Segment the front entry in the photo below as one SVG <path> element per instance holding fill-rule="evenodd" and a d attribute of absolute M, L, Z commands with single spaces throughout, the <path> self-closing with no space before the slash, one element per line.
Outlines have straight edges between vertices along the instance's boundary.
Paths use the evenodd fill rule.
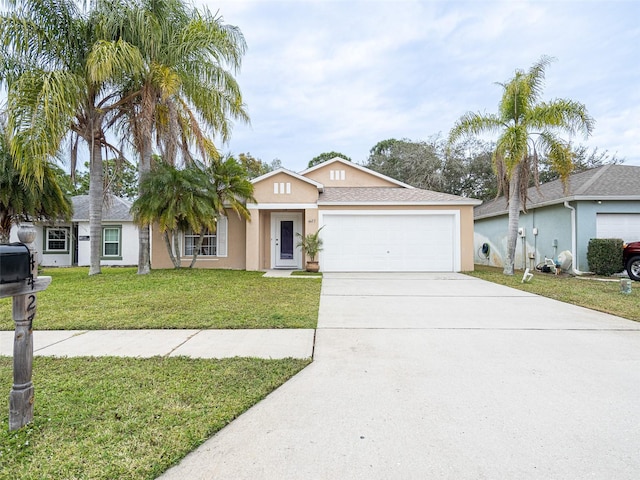
<path fill-rule="evenodd" d="M 301 268 L 301 264 L 302 257 L 300 249 L 296 247 L 296 233 L 301 232 L 302 215 L 299 213 L 271 213 L 272 222 L 271 229 L 272 248 L 271 261 L 272 268 Z"/>

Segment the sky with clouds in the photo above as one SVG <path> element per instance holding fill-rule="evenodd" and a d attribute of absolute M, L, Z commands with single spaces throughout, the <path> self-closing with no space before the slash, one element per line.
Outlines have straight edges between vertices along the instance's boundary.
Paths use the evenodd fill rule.
<path fill-rule="evenodd" d="M 391 138 L 425 140 L 434 135 L 446 136 L 456 120 L 467 111 L 495 113 L 502 89 L 495 83 L 509 80 L 516 69 L 527 69 L 544 54 L 557 59 L 547 67 L 543 99 L 566 98 L 582 102 L 596 121 L 594 133 L 586 142 L 581 136 L 572 141 L 608 151 L 630 164 L 640 165 L 640 3 L 636 0 L 587 1 L 567 0 L 506 1 L 314 0 L 281 1 L 269 0 L 198 0 L 195 5 L 206 5 L 212 12 L 218 11 L 226 23 L 240 27 L 248 46 L 238 78 L 251 120 L 251 125 L 235 124 L 231 141 L 221 149 L 235 154 L 248 153 L 266 162 L 280 158 L 284 167 L 297 171 L 305 169 L 309 160 L 323 152 L 338 151 L 358 163 L 366 162 L 370 149 L 380 141 Z"/>

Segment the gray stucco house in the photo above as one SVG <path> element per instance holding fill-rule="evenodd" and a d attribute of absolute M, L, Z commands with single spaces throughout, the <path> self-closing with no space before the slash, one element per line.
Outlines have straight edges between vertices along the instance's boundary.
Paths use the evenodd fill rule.
<path fill-rule="evenodd" d="M 533 266 L 544 261 L 544 257 L 557 259 L 558 254 L 564 251 L 570 251 L 574 257 L 574 268 L 583 271 L 589 270 L 586 258 L 589 240 L 593 238 L 620 238 L 627 242 L 640 240 L 640 166 L 606 165 L 594 169 L 572 175 L 566 191 L 559 180 L 540 185 L 539 190 L 532 186 L 528 191 L 527 213 L 521 212 L 519 222 L 519 235 L 516 252 L 515 267 L 519 269 Z M 474 263 L 502 266 L 506 250 L 508 216 L 506 198 L 501 197 L 474 208 Z M 486 243 L 489 247 L 489 252 L 483 252 L 482 247 Z"/>

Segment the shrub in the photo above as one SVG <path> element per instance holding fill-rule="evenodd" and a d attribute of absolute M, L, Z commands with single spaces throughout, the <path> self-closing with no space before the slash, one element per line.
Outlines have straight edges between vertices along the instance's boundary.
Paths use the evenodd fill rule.
<path fill-rule="evenodd" d="M 624 269 L 623 258 L 623 240 L 619 239 L 590 239 L 588 246 L 587 258 L 589 270 L 599 275 L 608 276 L 620 272 Z"/>

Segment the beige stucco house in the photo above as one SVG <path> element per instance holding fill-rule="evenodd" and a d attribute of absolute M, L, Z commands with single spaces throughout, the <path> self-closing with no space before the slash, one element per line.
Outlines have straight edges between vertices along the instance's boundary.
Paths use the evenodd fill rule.
<path fill-rule="evenodd" d="M 296 246 L 296 232 L 304 235 L 315 232 L 322 226 L 321 236 L 325 246 L 319 257 L 321 271 L 473 271 L 473 207 L 481 201 L 416 188 L 340 158 L 335 158 L 299 173 L 279 169 L 252 180 L 256 203 L 247 205 L 251 214 L 251 221 L 244 221 L 232 212 L 218 219 L 217 233 L 206 236 L 196 266 L 202 268 L 261 270 L 276 269 L 302 269 L 304 264 L 302 252 Z M 161 234 L 154 229 L 152 236 L 152 268 L 172 268 Z M 189 265 L 196 237 L 185 232 L 182 239 L 183 265 Z"/>

